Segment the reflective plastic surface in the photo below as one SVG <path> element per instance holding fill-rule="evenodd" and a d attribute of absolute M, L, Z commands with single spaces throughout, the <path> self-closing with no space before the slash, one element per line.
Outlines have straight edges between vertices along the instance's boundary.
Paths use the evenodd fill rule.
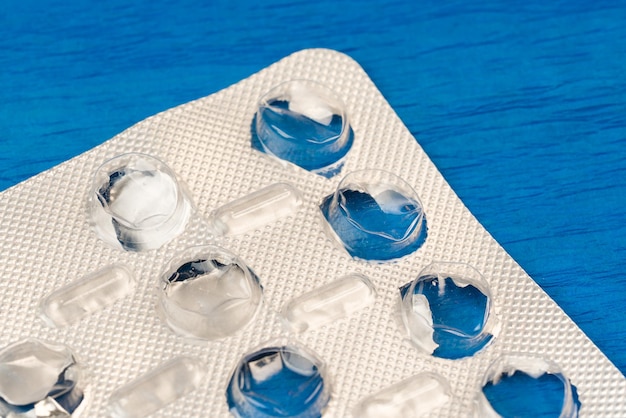
<path fill-rule="evenodd" d="M 156 249 L 182 233 L 190 217 L 192 205 L 188 195 L 171 170 L 166 164 L 154 157 L 145 154 L 129 153 L 114 158 L 104 163 L 96 172 L 89 201 L 91 226 L 100 238 L 110 245 L 129 251 L 139 251 Z"/>
<path fill-rule="evenodd" d="M 463 263 L 433 263 L 422 270 L 417 278 L 400 289 L 402 299 L 401 308 L 403 322 L 412 343 L 421 350 L 438 357 L 454 359 L 470 356 L 482 349 L 491 341 L 497 328 L 494 316 L 491 311 L 492 303 L 488 285 L 480 273 L 472 267 Z"/>
<path fill-rule="evenodd" d="M 566 418 L 576 418 L 581 407 L 576 388 L 569 380 L 557 364 L 547 359 L 533 355 L 519 354 L 512 354 L 502 356 L 492 363 L 487 372 L 483 381 L 483 386 L 475 401 L 475 417 L 488 418 L 530 417 L 543 418 L 553 417 Z"/>
<path fill-rule="evenodd" d="M 187 249 L 172 259 L 160 279 L 160 287 L 158 310 L 163 320 L 175 332 L 186 337 L 210 340 L 226 337 L 238 331 L 252 320 L 262 303 L 262 288 L 258 278 L 246 264 L 239 257 L 225 249 L 217 246 L 201 246 Z"/>
<path fill-rule="evenodd" d="M 66 346 L 47 343 L 34 339 L 29 339 L 6 347 L 0 351 L 0 417 L 18 417 L 33 418 L 78 416 L 78 411 L 84 399 L 85 383 L 83 377 L 83 370 L 77 363 L 71 351 Z"/>
<path fill-rule="evenodd" d="M 40 304 L 42 316 L 46 322 L 58 327 L 69 325 L 78 321 L 84 317 L 110 305 L 129 294 L 134 290 L 136 283 L 129 269 L 119 263 L 105 267 L 63 287 L 56 290 L 44 298 Z"/>
<path fill-rule="evenodd" d="M 184 357 L 179 357 L 162 364 L 147 373 L 118 389 L 112 394 L 109 403 L 109 411 L 114 418 L 142 418 L 153 413 L 197 388 L 200 384 L 204 374 L 203 366 L 198 362 L 192 359 Z"/>
<path fill-rule="evenodd" d="M 279 85 L 266 94 L 260 101 L 253 125 L 252 134 L 252 144 L 253 148 L 326 177 L 331 177 L 339 172 L 343 164 L 343 160 L 352 145 L 354 135 L 348 121 L 345 106 L 333 92 L 318 83 L 305 80 L 293 80 Z"/>
<path fill-rule="evenodd" d="M 426 221 L 422 205 L 417 194 L 410 185 L 394 174 L 383 170 L 361 170 L 347 174 L 339 184 L 335 193 L 326 197 L 321 204 L 320 208 L 330 228 L 329 231 L 353 257 L 369 261 L 382 262 L 398 259 L 415 251 L 423 244 L 426 238 Z"/>
<path fill-rule="evenodd" d="M 302 202 L 301 194 L 293 185 L 286 183 L 275 183 L 226 204 L 215 210 L 212 215 L 213 230 L 219 235 L 235 235 L 254 230 L 283 218 L 294 214 Z"/>
<path fill-rule="evenodd" d="M 283 310 L 282 317 L 290 328 L 298 332 L 303 332 L 309 329 L 316 328 L 331 323 L 336 320 L 346 317 L 365 307 L 370 305 L 374 302 L 376 295 L 375 289 L 367 277 L 359 274 L 351 274 L 317 288 L 297 297 L 288 303 Z"/>
<path fill-rule="evenodd" d="M 232 376 L 228 386 L 226 396 L 231 413 L 236 417 L 245 418 L 291 417 L 300 418 L 319 418 L 330 399 L 329 383 L 325 381 L 323 364 L 312 352 L 296 346 L 270 346 L 246 355 L 240 360 Z"/>
<path fill-rule="evenodd" d="M 425 372 L 411 377 L 388 387 L 364 399 L 358 404 L 353 413 L 354 418 L 376 418 L 387 417 L 402 418 L 423 417 L 447 404 L 452 397 L 449 385 L 443 377 L 433 373 Z"/>

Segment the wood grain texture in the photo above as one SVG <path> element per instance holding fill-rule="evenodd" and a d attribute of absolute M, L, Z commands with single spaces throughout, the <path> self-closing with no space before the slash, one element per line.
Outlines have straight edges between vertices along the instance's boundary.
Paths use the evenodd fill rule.
<path fill-rule="evenodd" d="M 626 221 L 626 6 L 616 1 L 580 2 L 449 2 L 367 1 L 338 3 L 328 0 L 310 2 L 293 0 L 237 3 L 192 1 L 80 2 L 7 0 L 0 7 L 0 190 L 99 144 L 151 114 L 222 89 L 298 49 L 323 46 L 345 52 L 359 61 L 469 208 L 502 245 L 557 302 L 624 373 L 626 369 L 626 275 Z"/>

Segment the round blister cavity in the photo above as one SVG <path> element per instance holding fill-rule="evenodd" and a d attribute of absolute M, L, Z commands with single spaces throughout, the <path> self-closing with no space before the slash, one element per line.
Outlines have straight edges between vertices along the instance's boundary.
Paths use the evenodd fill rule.
<path fill-rule="evenodd" d="M 327 196 L 320 206 L 322 213 L 330 227 L 329 231 L 353 257 L 369 261 L 382 262 L 398 259 L 415 251 L 423 244 L 426 238 L 426 223 L 423 207 L 416 192 L 403 180 L 394 174 L 381 170 L 362 170 L 349 173 L 339 184 L 334 194 Z"/>
<path fill-rule="evenodd" d="M 188 249 L 173 259 L 161 277 L 161 291 L 158 305 L 161 316 L 168 326 L 177 333 L 186 337 L 209 340 L 219 339 L 234 333 L 249 323 L 254 317 L 262 302 L 262 288 L 258 278 L 250 268 L 238 257 L 227 250 L 216 246 L 204 246 Z"/>
<path fill-rule="evenodd" d="M 65 346 L 47 343 L 34 339 L 30 339 L 8 346 L 0 351 L 0 416 L 33 418 L 78 416 L 84 397 L 85 384 L 83 380 L 83 371 L 76 361 L 71 351 Z"/>
<path fill-rule="evenodd" d="M 492 302 L 488 286 L 481 274 L 471 266 L 463 263 L 433 263 L 421 271 L 417 279 L 400 288 L 402 320 L 412 342 L 416 347 L 425 352 L 441 358 L 456 359 L 473 355 L 484 347 L 491 341 L 496 330 L 495 320 L 491 312 Z"/>
<path fill-rule="evenodd" d="M 323 411 L 330 399 L 329 385 L 325 381 L 323 364 L 314 354 L 300 347 L 292 346 L 271 346 L 246 355 L 240 360 L 230 380 L 226 394 L 229 407 L 234 416 L 242 418 L 259 418 L 280 417 L 313 418 L 321 417 Z"/>
<path fill-rule="evenodd" d="M 130 251 L 139 251 L 159 248 L 183 232 L 191 214 L 191 201 L 174 174 L 166 164 L 152 156 L 136 153 L 129 153 L 114 158 L 104 163 L 97 171 L 94 178 L 90 199 L 91 225 L 101 239 L 114 247 Z"/>
<path fill-rule="evenodd" d="M 317 83 L 305 80 L 293 80 L 279 85 L 261 98 L 253 123 L 252 134 L 252 144 L 253 148 L 326 177 L 332 177 L 341 170 L 344 158 L 352 145 L 354 136 L 349 124 L 344 104 L 332 91 Z"/>
<path fill-rule="evenodd" d="M 580 407 L 576 388 L 570 382 L 556 363 L 543 358 L 529 355 L 510 354 L 499 357 L 489 368 L 483 381 L 482 391 L 478 394 L 475 404 L 475 417 L 481 417 L 493 418 L 498 417 L 577 418 Z"/>
<path fill-rule="evenodd" d="M 424 417 L 446 405 L 452 400 L 451 390 L 446 380 L 441 376 L 435 373 L 425 372 L 411 377 L 386 388 L 375 394 L 371 395 L 360 402 L 355 409 L 353 416 L 361 418 L 375 418 L 386 417 L 403 418 Z"/>

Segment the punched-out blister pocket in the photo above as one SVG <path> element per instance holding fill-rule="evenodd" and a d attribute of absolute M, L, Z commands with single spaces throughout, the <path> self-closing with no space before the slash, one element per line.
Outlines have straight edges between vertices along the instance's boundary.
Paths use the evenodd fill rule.
<path fill-rule="evenodd" d="M 28 339 L 11 345 L 0 350 L 0 416 L 9 418 L 54 417 L 61 417 L 80 414 L 84 409 L 85 404 L 90 401 L 85 397 L 88 386 L 83 367 L 76 359 L 72 351 L 66 346 L 45 342 L 35 339 Z"/>
<path fill-rule="evenodd" d="M 581 417 L 622 417 L 626 415 L 626 382 L 624 377 L 479 224 L 461 202 L 359 65 L 343 54 L 327 50 L 307 50 L 295 54 L 222 91 L 148 118 L 95 149 L 0 194 L 0 273 L 11 280 L 0 281 L 1 348 L 31 337 L 72 348 L 88 371 L 84 399 L 72 416 L 88 417 L 147 415 L 157 417 L 234 416 L 285 408 L 286 413 L 327 417 L 374 416 L 383 411 L 400 416 L 466 417 L 474 413 L 481 392 L 497 411 L 512 384 L 535 382 L 513 371 L 513 380 L 485 378 L 498 359 L 521 352 L 559 364 L 560 373 L 544 373 L 552 383 L 567 382 L 575 389 Z M 264 137 L 266 148 L 255 143 L 266 131 L 279 136 Z M 4 391 L 5 401 L 24 402 Z M 303 162 L 311 157 L 322 157 L 313 166 Z M 108 266 L 123 266 L 123 270 L 103 271 Z M 529 372 L 516 362 L 514 370 Z"/>
<path fill-rule="evenodd" d="M 93 181 L 93 188 L 89 197 L 89 209 L 92 227 L 99 237 L 109 245 L 129 251 L 141 251 L 155 249 L 172 240 L 183 231 L 189 219 L 192 207 L 189 196 L 172 171 L 165 163 L 150 155 L 135 153 L 128 153 L 108 160 L 96 171 Z"/>
<path fill-rule="evenodd" d="M 495 315 L 494 303 L 488 285 L 480 273 L 471 266 L 461 263 L 439 263 L 430 264 L 421 271 L 416 279 L 400 288 L 400 307 L 402 322 L 410 340 L 417 349 L 440 358 L 457 359 L 474 355 L 489 344 L 499 329 Z"/>
<path fill-rule="evenodd" d="M 347 110 L 341 99 L 334 92 L 323 85 L 309 80 L 290 80 L 275 86 L 259 100 L 258 109 L 254 117 L 252 127 L 252 147 L 285 162 L 291 163 L 322 176 L 331 177 L 337 174 L 342 168 L 346 155 L 352 146 L 354 135 L 347 116 Z"/>
<path fill-rule="evenodd" d="M 288 343 L 283 345 L 264 344 L 265 346 L 243 356 L 237 364 L 229 381 L 226 396 L 231 413 L 237 418 L 270 418 L 274 417 L 319 418 L 325 411 L 331 396 L 331 389 L 323 361 L 312 351 L 297 344 Z"/>
<path fill-rule="evenodd" d="M 348 174 L 342 179 L 334 193 L 325 197 L 320 205 L 320 209 L 328 224 L 328 231 L 349 254 L 358 259 L 376 262 L 386 262 L 396 260 L 416 251 L 422 246 L 426 238 L 426 222 L 423 207 L 415 191 L 400 177 L 384 170 L 359 170 Z"/>
<path fill-rule="evenodd" d="M 157 309 L 163 321 L 176 333 L 182 336 L 194 339 L 213 340 L 226 337 L 235 333 L 250 323 L 257 313 L 262 302 L 262 288 L 259 279 L 243 260 L 227 250 L 217 246 L 201 246 L 187 249 L 172 259 L 160 279 L 159 299 Z"/>

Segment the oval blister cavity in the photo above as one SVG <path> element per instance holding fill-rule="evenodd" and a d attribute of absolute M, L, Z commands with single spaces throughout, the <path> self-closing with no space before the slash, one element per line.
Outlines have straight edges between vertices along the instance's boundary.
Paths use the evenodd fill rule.
<path fill-rule="evenodd" d="M 84 317 L 100 310 L 110 305 L 129 294 L 134 290 L 136 284 L 132 274 L 128 268 L 119 264 L 107 266 L 61 288 L 53 292 L 44 298 L 40 305 L 42 315 L 45 321 L 57 327 L 69 325 L 78 321 Z"/>
<path fill-rule="evenodd" d="M 492 339 L 497 327 L 492 311 L 492 301 L 487 283 L 477 270 L 465 263 L 433 263 L 422 270 L 417 279 L 400 288 L 402 321 L 412 343 L 423 352 L 442 358 L 455 359 L 470 356 L 484 348 Z"/>
<path fill-rule="evenodd" d="M 339 184 L 334 194 L 327 196 L 323 201 L 320 208 L 330 228 L 329 231 L 353 257 L 369 261 L 384 262 L 401 258 L 417 250 L 426 240 L 426 221 L 422 205 L 417 194 L 409 184 L 394 174 L 381 170 L 361 170 L 347 174 Z"/>
<path fill-rule="evenodd" d="M 294 299 L 285 306 L 282 313 L 283 318 L 290 328 L 298 332 L 302 332 L 325 325 L 349 315 L 373 303 L 376 295 L 373 285 L 365 276 L 358 274 L 350 274 L 304 294 Z"/>
<path fill-rule="evenodd" d="M 302 202 L 302 198 L 299 191 L 289 183 L 276 183 L 235 200 L 215 210 L 212 217 L 213 228 L 217 235 L 236 235 L 257 229 L 262 226 L 294 214 Z"/>
<path fill-rule="evenodd" d="M 352 145 L 354 136 L 348 120 L 345 105 L 334 93 L 322 85 L 308 80 L 292 80 L 279 85 L 261 98 L 252 126 L 252 147 L 262 152 L 326 177 L 332 177 L 341 170 L 344 158 Z"/>
<path fill-rule="evenodd" d="M 262 288 L 258 278 L 250 268 L 238 257 L 226 249 L 216 246 L 203 246 L 188 249 L 172 260 L 160 279 L 161 285 L 158 307 L 160 316 L 171 329 L 182 336 L 199 339 L 212 340 L 225 337 L 238 331 L 252 320 L 262 303 Z"/>
<path fill-rule="evenodd" d="M 117 418 L 143 418 L 155 412 L 185 395 L 198 387 L 204 375 L 201 365 L 196 360 L 185 357 L 179 357 L 162 364 L 118 389 L 111 396 L 109 402 L 109 410 L 112 417 Z"/>
<path fill-rule="evenodd" d="M 239 361 L 229 382 L 226 394 L 228 404 L 232 414 L 240 418 L 263 418 L 278 417 L 319 418 L 330 400 L 330 387 L 324 376 L 325 372 L 323 363 L 315 354 L 301 347 L 290 345 L 284 346 L 270 346 L 246 355 Z"/>
<path fill-rule="evenodd" d="M 482 418 L 514 417 L 523 416 L 542 418 L 554 417 L 565 418 L 577 418 L 581 404 L 578 399 L 577 391 L 558 365 L 550 360 L 533 355 L 521 354 L 508 354 L 500 357 L 493 362 L 486 373 L 483 380 L 482 389 L 476 397 L 475 404 L 474 416 Z"/>
<path fill-rule="evenodd" d="M 376 418 L 385 417 L 404 418 L 423 417 L 439 409 L 450 402 L 452 398 L 451 391 L 447 381 L 441 376 L 435 373 L 425 372 L 411 377 L 388 387 L 364 399 L 358 404 L 353 413 L 353 417 L 366 418 Z"/>
<path fill-rule="evenodd" d="M 136 153 L 130 153 L 113 158 L 99 167 L 94 177 L 90 198 L 90 206 L 91 226 L 102 240 L 115 247 L 130 251 L 139 251 L 157 249 L 183 232 L 191 214 L 192 204 L 188 195 L 172 171 L 165 163 L 149 155 Z"/>
<path fill-rule="evenodd" d="M 72 352 L 66 346 L 47 343 L 34 339 L 29 339 L 6 347 L 0 351 L 0 417 L 18 417 L 31 418 L 79 416 L 85 397 L 85 385 L 82 368 L 77 362 Z"/>

